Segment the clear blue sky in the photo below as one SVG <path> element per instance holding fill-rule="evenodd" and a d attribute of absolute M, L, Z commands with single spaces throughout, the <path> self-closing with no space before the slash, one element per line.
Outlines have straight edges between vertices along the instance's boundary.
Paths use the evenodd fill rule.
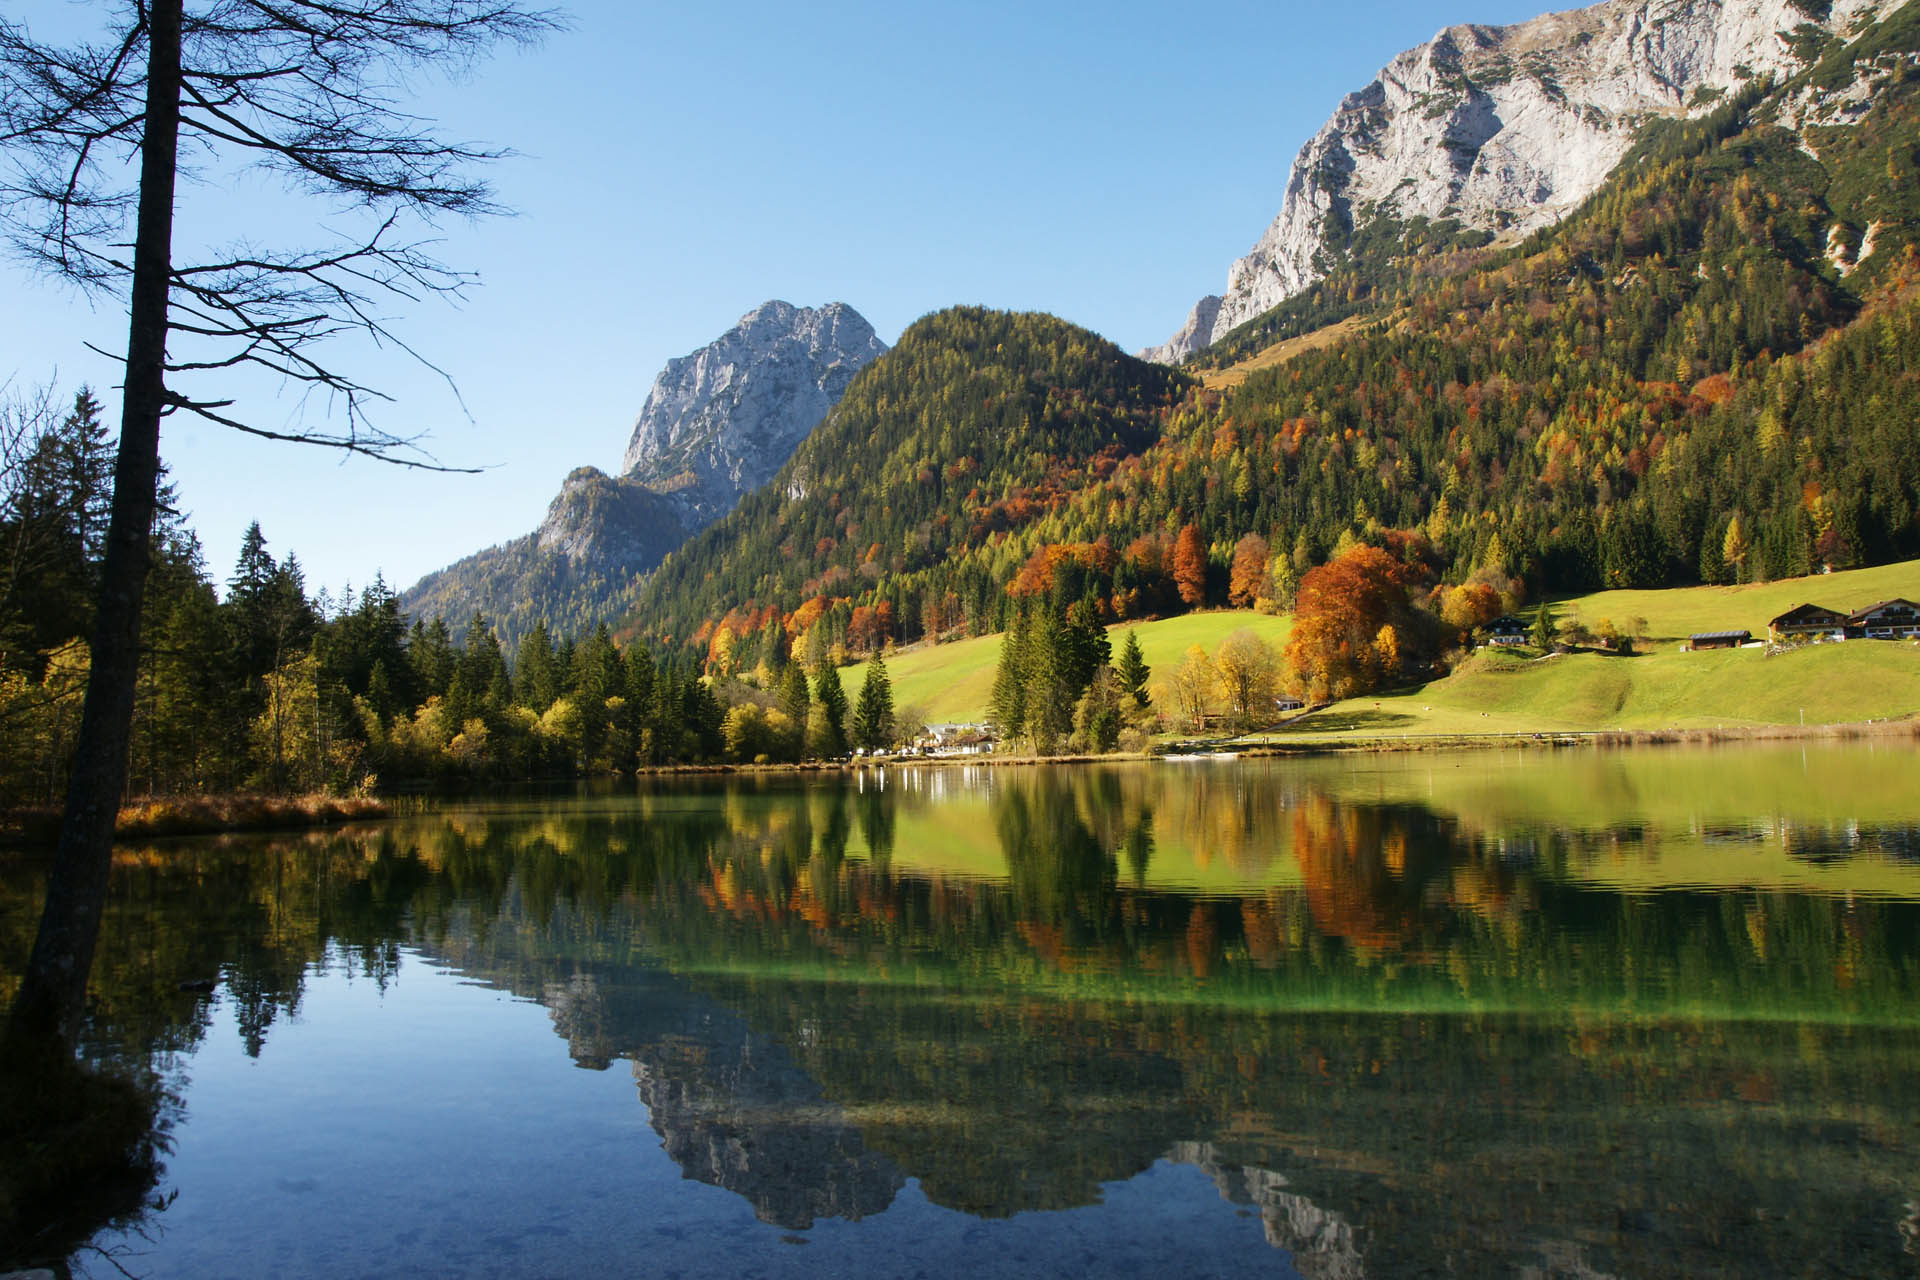
<path fill-rule="evenodd" d="M 1165 339 L 1277 213 L 1292 158 L 1346 94 L 1446 22 L 1516 22 L 1543 10 L 1535 0 L 1463 0 L 1459 12 L 1409 0 L 1356 0 L 1340 5 L 1238 3 L 1060 5 L 741 2 L 674 6 L 583 0 L 569 7 L 573 27 L 532 52 L 506 52 L 457 85 L 423 81 L 418 106 L 451 137 L 505 145 L 521 153 L 489 174 L 513 218 L 443 227 L 442 257 L 483 277 L 462 307 L 427 301 L 396 315 L 397 331 L 455 379 L 466 409 L 431 372 L 384 357 L 340 360 L 396 399 L 379 421 L 396 432 L 426 431 L 440 461 L 487 468 L 479 475 L 428 475 L 171 419 L 161 445 L 216 579 L 225 581 L 247 522 L 259 519 L 275 554 L 297 553 L 313 588 L 365 583 L 378 568 L 395 588 L 477 549 L 532 530 L 568 470 L 585 463 L 616 471 L 634 417 L 663 362 L 707 343 L 762 300 L 851 303 L 890 343 L 919 315 L 956 303 L 1050 311 L 1133 350 Z M 0 378 L 19 386 L 92 384 L 117 417 L 116 368 L 84 347 L 125 345 L 118 303 L 93 306 L 9 260 L 0 266 Z M 299 221 L 327 213 L 245 185 L 236 190 L 183 189 L 184 225 L 222 224 L 285 243 L 302 244 Z M 4 9 L 47 36 L 83 28 L 88 9 L 64 0 L 30 0 Z M 242 407 L 265 426 L 284 424 L 295 409 L 256 388 Z"/>

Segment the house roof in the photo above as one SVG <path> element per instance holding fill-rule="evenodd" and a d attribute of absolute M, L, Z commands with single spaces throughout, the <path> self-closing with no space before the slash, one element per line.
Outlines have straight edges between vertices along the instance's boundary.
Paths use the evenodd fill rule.
<path fill-rule="evenodd" d="M 1698 633 L 1693 633 L 1690 637 L 1691 642 L 1719 640 L 1737 640 L 1744 641 L 1751 638 L 1751 633 L 1746 630 L 1732 630 Z"/>
<path fill-rule="evenodd" d="M 1848 621 L 1853 622 L 1862 621 L 1875 614 L 1895 608 L 1913 612 L 1920 612 L 1920 605 L 1903 598 L 1894 598 L 1863 607 L 1848 616 Z"/>
<path fill-rule="evenodd" d="M 1811 623 L 1829 620 L 1844 620 L 1846 615 L 1842 612 L 1812 603 L 1803 603 L 1782 613 L 1771 620 L 1769 626 L 1776 627 L 1803 622 Z"/>

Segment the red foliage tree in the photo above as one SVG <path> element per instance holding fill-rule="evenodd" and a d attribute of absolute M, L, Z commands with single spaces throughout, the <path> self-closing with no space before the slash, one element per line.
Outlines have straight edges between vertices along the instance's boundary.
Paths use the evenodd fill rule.
<path fill-rule="evenodd" d="M 1206 577 L 1206 553 L 1195 524 L 1189 523 L 1180 531 L 1175 544 L 1172 560 L 1172 574 L 1175 586 L 1182 601 L 1191 607 L 1197 607 L 1204 600 Z"/>
<path fill-rule="evenodd" d="M 1408 588 L 1418 579 L 1418 570 L 1374 547 L 1362 545 L 1304 575 L 1296 598 L 1295 625 L 1285 653 L 1290 681 L 1318 700 L 1343 697 L 1371 689 L 1390 676 L 1401 655 L 1399 634 L 1412 611 Z M 1397 630 L 1382 644 L 1381 632 L 1390 626 Z"/>
<path fill-rule="evenodd" d="M 1270 550 L 1266 539 L 1257 534 L 1247 534 L 1240 539 L 1236 545 L 1229 575 L 1229 603 L 1239 607 L 1250 607 L 1265 594 Z"/>

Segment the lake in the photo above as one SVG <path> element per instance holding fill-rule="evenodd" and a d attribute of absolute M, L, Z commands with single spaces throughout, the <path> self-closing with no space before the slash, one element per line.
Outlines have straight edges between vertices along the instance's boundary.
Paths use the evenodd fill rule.
<path fill-rule="evenodd" d="M 165 1169 L 146 1213 L 75 1231 L 74 1274 L 90 1276 L 920 1276 L 1889 1275 L 1920 1267 L 1920 759 L 1910 743 L 1705 749 L 1550 750 L 1014 768 L 892 768 L 860 774 L 659 780 L 589 793 L 429 805 L 389 823 L 287 837 L 165 841 L 121 848 L 86 1043 L 92 1057 L 143 1067 L 164 1092 Z M 29 942 L 39 868 L 0 866 L 0 971 L 17 976 Z"/>

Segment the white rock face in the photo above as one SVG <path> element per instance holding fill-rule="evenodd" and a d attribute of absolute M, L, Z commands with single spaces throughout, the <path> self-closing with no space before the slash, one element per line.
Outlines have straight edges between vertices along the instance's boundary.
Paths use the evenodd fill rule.
<path fill-rule="evenodd" d="M 657 377 L 636 423 L 621 467 L 624 475 L 673 500 L 691 531 L 729 512 L 743 495 L 769 481 L 799 443 L 837 402 L 855 373 L 888 349 L 858 312 L 839 302 L 813 310 L 771 300 L 744 316 L 736 327 L 704 348 L 670 362 Z"/>
<path fill-rule="evenodd" d="M 1589 8 L 1550 14 L 1513 26 L 1456 25 L 1393 60 L 1370 85 L 1350 96 L 1294 160 L 1280 213 L 1248 255 L 1231 265 L 1225 295 L 1203 298 L 1180 330 L 1164 345 L 1141 352 L 1142 357 L 1173 364 L 1308 287 L 1321 277 L 1349 231 L 1377 217 L 1455 217 L 1468 227 L 1517 236 L 1558 221 L 1593 193 L 1626 154 L 1640 125 L 1656 115 L 1700 114 L 1753 78 L 1782 77 L 1801 68 L 1789 35 L 1811 19 L 1789 0 L 1609 0 Z M 1907 0 L 1835 0 L 1819 28 L 1846 36 L 1864 19 L 1900 9 Z"/>

